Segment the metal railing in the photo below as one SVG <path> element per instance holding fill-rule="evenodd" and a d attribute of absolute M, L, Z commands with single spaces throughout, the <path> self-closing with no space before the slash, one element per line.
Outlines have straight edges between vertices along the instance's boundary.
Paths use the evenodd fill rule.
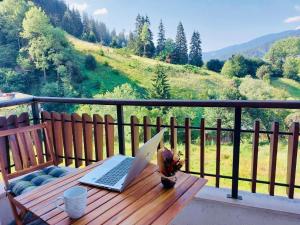
<path fill-rule="evenodd" d="M 226 108 L 234 108 L 234 128 L 221 128 L 220 131 L 228 131 L 233 132 L 233 149 L 232 176 L 228 176 L 217 174 L 204 173 L 204 154 L 200 173 L 192 172 L 190 173 L 198 174 L 202 176 L 212 176 L 220 178 L 232 179 L 230 198 L 239 199 L 238 191 L 239 189 L 239 180 L 269 184 L 271 189 L 269 194 L 274 195 L 274 185 L 284 186 L 293 189 L 289 197 L 293 198 L 294 192 L 294 188 L 300 188 L 300 186 L 295 184 L 296 163 L 294 158 L 297 157 L 297 153 L 299 136 L 299 124 L 294 122 L 294 128 L 289 132 L 276 130 L 276 126 L 272 131 L 266 131 L 242 129 L 242 110 L 247 108 L 266 109 L 300 109 L 300 101 L 261 101 L 221 100 L 223 101 L 215 100 L 128 100 L 106 99 L 72 98 L 46 97 L 38 97 L 34 96 L 26 98 L 0 102 L 0 108 L 25 104 L 31 104 L 33 119 L 33 123 L 39 123 L 40 119 L 39 104 L 44 103 L 82 104 L 95 105 L 110 105 L 116 107 L 117 117 L 117 122 L 112 124 L 117 126 L 118 134 L 119 154 L 125 154 L 125 136 L 124 127 L 132 125 L 124 122 L 123 106 L 165 107 L 203 107 Z M 277 152 L 276 145 L 276 140 L 273 140 L 275 145 L 271 151 L 274 158 L 270 158 L 271 163 L 270 170 L 270 181 L 259 181 L 254 174 L 252 179 L 239 177 L 239 168 L 241 137 L 241 133 L 250 133 L 257 134 L 264 133 L 269 134 L 278 139 L 278 135 L 288 135 L 293 137 L 293 142 L 289 144 L 289 153 L 292 154 L 288 168 L 289 177 L 286 184 L 275 182 L 276 164 L 276 156 Z M 170 125 L 160 124 L 159 127 L 180 128 L 184 128 L 186 132 L 191 129 L 198 129 L 204 133 L 204 130 L 215 130 L 218 128 L 211 128 L 203 126 L 191 126 L 188 122 L 184 126 L 176 125 Z M 135 126 L 142 126 L 145 124 L 135 124 Z M 157 126 L 157 124 L 147 124 L 150 126 Z M 252 163 L 257 164 L 257 160 Z M 187 161 L 191 160 L 187 157 Z M 186 151 L 190 150 L 186 148 Z"/>

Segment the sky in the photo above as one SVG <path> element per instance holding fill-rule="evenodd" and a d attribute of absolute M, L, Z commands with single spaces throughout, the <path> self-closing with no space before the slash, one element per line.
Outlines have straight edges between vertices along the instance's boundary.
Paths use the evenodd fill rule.
<path fill-rule="evenodd" d="M 202 43 L 202 48 L 204 52 L 215 50 L 235 44 L 242 43 L 263 35 L 273 33 L 294 29 L 300 29 L 300 0 L 65 0 L 71 8 L 75 8 L 90 15 L 106 24 L 110 30 L 114 29 L 118 32 L 123 30 L 127 33 L 134 30 L 135 19 L 138 13 L 149 16 L 155 40 L 160 19 L 163 21 L 166 31 L 166 36 L 174 39 L 176 35 L 176 29 L 180 20 L 183 24 L 189 43 L 193 31 L 196 30 L 200 32 Z"/>

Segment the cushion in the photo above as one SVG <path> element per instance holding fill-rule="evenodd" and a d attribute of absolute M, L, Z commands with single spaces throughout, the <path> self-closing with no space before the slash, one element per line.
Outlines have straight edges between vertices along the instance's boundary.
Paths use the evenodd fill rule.
<path fill-rule="evenodd" d="M 30 191 L 38 187 L 48 183 L 58 178 L 65 176 L 68 172 L 67 170 L 59 167 L 53 166 L 52 167 L 48 167 L 38 171 L 32 173 L 25 176 L 20 179 L 10 182 L 8 189 L 11 191 L 14 196 L 17 196 Z"/>

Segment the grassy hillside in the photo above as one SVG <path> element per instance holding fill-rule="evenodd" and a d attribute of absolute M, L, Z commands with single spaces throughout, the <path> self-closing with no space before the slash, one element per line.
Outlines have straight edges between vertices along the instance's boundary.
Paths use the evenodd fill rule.
<path fill-rule="evenodd" d="M 118 86 L 125 83 L 129 83 L 141 93 L 145 95 L 145 91 L 151 87 L 151 81 L 154 76 L 154 71 L 155 65 L 159 63 L 166 67 L 168 72 L 172 93 L 174 98 L 199 99 L 203 99 L 210 91 L 217 91 L 225 88 L 232 83 L 232 80 L 217 73 L 208 70 L 204 68 L 196 69 L 185 66 L 169 64 L 155 60 L 136 56 L 129 54 L 122 49 L 114 49 L 82 41 L 70 36 L 67 37 L 73 44 L 79 55 L 80 62 L 79 62 L 82 72 L 86 78 L 82 85 L 85 91 L 87 90 L 89 97 L 108 91 L 112 91 L 114 87 Z M 300 84 L 292 80 L 281 78 L 277 80 L 273 80 L 270 84 L 260 80 L 248 78 L 241 78 L 241 83 L 245 82 L 245 86 L 250 80 L 270 93 L 270 98 L 277 99 L 300 99 Z M 99 65 L 95 71 L 89 71 L 84 68 L 84 55 L 93 53 Z M 259 96 L 254 98 L 252 93 L 244 93 L 248 99 L 259 99 Z"/>

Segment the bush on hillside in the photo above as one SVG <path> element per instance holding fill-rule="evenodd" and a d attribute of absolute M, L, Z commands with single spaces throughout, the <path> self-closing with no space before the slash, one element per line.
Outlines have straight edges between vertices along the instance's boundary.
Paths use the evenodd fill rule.
<path fill-rule="evenodd" d="M 273 70 L 271 65 L 263 65 L 259 67 L 256 72 L 256 77 L 262 80 L 270 80 L 270 79 L 273 75 Z"/>
<path fill-rule="evenodd" d="M 290 57 L 288 57 L 284 63 L 283 66 L 283 76 L 290 79 L 298 80 L 300 77 L 297 75 L 299 75 L 300 61 L 298 58 Z"/>
<path fill-rule="evenodd" d="M 226 76 L 231 77 L 245 77 L 248 73 L 247 63 L 245 57 L 241 55 L 233 55 L 230 59 L 226 61 L 222 69 L 221 73 Z"/>
<path fill-rule="evenodd" d="M 86 69 L 91 70 L 95 70 L 97 66 L 97 64 L 95 58 L 93 55 L 90 54 L 86 56 L 85 61 L 85 65 Z"/>
<path fill-rule="evenodd" d="M 215 72 L 221 72 L 223 66 L 225 62 L 217 59 L 212 59 L 210 60 L 206 63 L 206 65 L 207 69 Z"/>

